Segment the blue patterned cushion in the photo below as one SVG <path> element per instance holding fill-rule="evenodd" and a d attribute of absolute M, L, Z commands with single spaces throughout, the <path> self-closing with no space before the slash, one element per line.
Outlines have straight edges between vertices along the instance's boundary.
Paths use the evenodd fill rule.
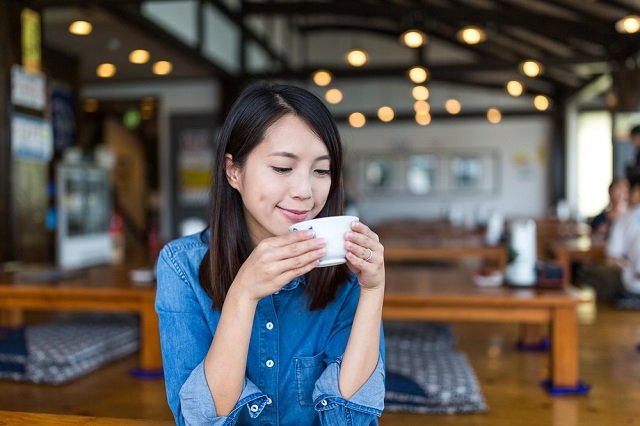
<path fill-rule="evenodd" d="M 487 407 L 476 377 L 465 355 L 452 349 L 453 338 L 450 327 L 436 324 L 395 323 L 390 327 L 391 323 L 385 323 L 386 362 L 386 381 L 385 410 L 424 413 L 461 413 L 486 411 Z"/>
<path fill-rule="evenodd" d="M 0 337 L 0 378 L 41 383 L 60 384 L 81 376 L 111 361 L 135 352 L 139 348 L 138 323 L 136 316 L 115 315 L 103 316 L 84 316 L 66 320 L 28 326 L 23 331 L 27 351 L 16 350 L 15 340 Z"/>

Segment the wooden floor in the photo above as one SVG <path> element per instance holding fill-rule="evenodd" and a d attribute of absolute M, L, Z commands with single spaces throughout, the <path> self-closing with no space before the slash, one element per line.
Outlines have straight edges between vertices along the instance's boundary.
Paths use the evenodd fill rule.
<path fill-rule="evenodd" d="M 580 346 L 581 378 L 594 386 L 589 396 L 567 397 L 549 397 L 537 384 L 547 376 L 546 353 L 519 353 L 514 348 L 517 332 L 516 327 L 510 325 L 460 324 L 455 326 L 458 348 L 467 354 L 478 376 L 489 407 L 488 413 L 467 415 L 418 415 L 385 413 L 380 421 L 383 426 L 443 425 L 496 426 L 511 426 L 640 425 L 640 353 L 635 349 L 640 340 L 640 311 L 625 311 L 599 308 L 595 322 L 580 325 Z M 0 381 L 0 409 L 11 410 L 158 420 L 172 419 L 165 401 L 163 381 L 141 381 L 130 378 L 127 372 L 136 365 L 137 357 L 133 356 L 66 386 L 41 386 Z"/>

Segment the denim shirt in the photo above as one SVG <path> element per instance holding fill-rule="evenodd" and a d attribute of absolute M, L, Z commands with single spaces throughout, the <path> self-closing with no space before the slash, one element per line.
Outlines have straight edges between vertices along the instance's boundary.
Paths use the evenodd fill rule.
<path fill-rule="evenodd" d="M 218 416 L 204 373 L 203 361 L 210 347 L 221 313 L 219 309 L 212 309 L 212 301 L 198 282 L 198 268 L 208 248 L 198 234 L 173 241 L 163 248 L 158 261 L 156 307 L 159 318 L 162 354 L 168 401 L 177 425 L 322 425 L 326 426 L 375 425 L 383 409 L 384 397 L 384 340 L 381 332 L 379 360 L 374 372 L 350 399 L 343 398 L 338 387 L 340 364 L 348 340 L 360 293 L 360 289 L 355 276 L 341 286 L 334 301 L 321 310 L 309 311 L 304 277 L 296 278 L 274 294 L 260 300 L 256 309 L 248 353 L 244 386 L 238 401 L 228 416 Z"/>

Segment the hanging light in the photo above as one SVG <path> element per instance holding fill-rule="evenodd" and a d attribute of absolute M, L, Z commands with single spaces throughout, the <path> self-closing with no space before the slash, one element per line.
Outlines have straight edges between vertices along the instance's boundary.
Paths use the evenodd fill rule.
<path fill-rule="evenodd" d="M 409 29 L 402 34 L 401 37 L 402 42 L 409 48 L 417 48 L 421 46 L 426 43 L 427 38 L 425 33 L 419 30 L 415 29 Z"/>
<path fill-rule="evenodd" d="M 362 113 L 358 112 L 353 112 L 355 113 L 350 114 L 348 120 L 350 125 L 355 128 L 359 128 L 363 127 L 366 123 L 366 119 L 364 115 Z"/>
<path fill-rule="evenodd" d="M 550 104 L 550 101 L 548 97 L 544 95 L 539 95 L 535 96 L 533 101 L 534 105 L 535 108 L 540 111 L 545 111 L 549 108 Z"/>
<path fill-rule="evenodd" d="M 509 95 L 516 97 L 520 96 L 523 92 L 524 90 L 524 86 L 519 81 L 515 80 L 511 80 L 507 82 L 506 87 L 506 91 L 507 91 Z"/>
<path fill-rule="evenodd" d="M 395 116 L 394 110 L 391 107 L 387 106 L 383 106 L 378 109 L 377 113 L 379 120 L 385 122 L 389 122 L 393 120 Z"/>
<path fill-rule="evenodd" d="M 415 114 L 415 119 L 418 124 L 424 126 L 430 124 L 431 120 L 431 116 L 429 112 L 425 111 L 417 111 Z"/>
<path fill-rule="evenodd" d="M 420 100 L 425 101 L 429 99 L 429 91 L 427 87 L 425 86 L 414 86 L 412 90 L 412 95 L 415 100 Z"/>
<path fill-rule="evenodd" d="M 339 89 L 333 88 L 328 90 L 325 94 L 325 99 L 328 103 L 332 104 L 336 104 L 340 103 L 343 99 L 343 95 L 341 91 Z"/>
<path fill-rule="evenodd" d="M 486 32 L 482 29 L 473 25 L 469 25 L 461 28 L 457 31 L 457 36 L 458 40 L 468 45 L 475 45 L 485 41 L 486 39 Z"/>
<path fill-rule="evenodd" d="M 138 49 L 130 52 L 129 57 L 129 61 L 134 64 L 143 64 L 149 61 L 150 55 L 149 51 L 142 49 Z"/>
<path fill-rule="evenodd" d="M 358 49 L 353 49 L 348 52 L 346 57 L 348 62 L 351 66 L 358 67 L 362 67 L 367 63 L 368 59 L 368 54 L 362 50 Z"/>
<path fill-rule="evenodd" d="M 448 113 L 452 115 L 456 115 L 460 113 L 461 111 L 461 104 L 458 100 L 454 98 L 449 98 L 445 103 L 445 108 Z"/>
<path fill-rule="evenodd" d="M 615 27 L 616 31 L 626 34 L 631 34 L 640 31 L 640 17 L 636 15 L 629 15 L 622 18 L 615 23 Z"/>
<path fill-rule="evenodd" d="M 421 66 L 413 66 L 409 71 L 409 77 L 411 81 L 417 84 L 419 84 L 423 83 L 428 80 L 429 76 L 428 71 L 427 69 Z"/>
<path fill-rule="evenodd" d="M 487 115 L 486 113 L 487 119 L 488 121 L 493 124 L 497 124 L 501 121 L 502 117 L 502 115 L 500 111 L 496 108 L 491 108 L 487 110 Z"/>
<path fill-rule="evenodd" d="M 532 78 L 536 77 L 542 74 L 543 70 L 543 66 L 538 62 L 534 60 L 527 60 L 522 62 L 519 66 L 520 72 L 526 76 Z"/>
<path fill-rule="evenodd" d="M 316 70 L 318 71 L 314 72 L 312 78 L 315 84 L 321 87 L 322 87 L 326 86 L 330 84 L 332 80 L 332 76 L 330 72 L 326 70 Z"/>
<path fill-rule="evenodd" d="M 69 27 L 69 32 L 76 35 L 89 35 L 92 31 L 92 24 L 87 21 L 79 20 L 71 23 Z"/>
<path fill-rule="evenodd" d="M 422 111 L 430 112 L 430 105 L 427 101 L 419 100 L 414 102 L 414 110 L 415 112 Z"/>
<path fill-rule="evenodd" d="M 109 78 L 113 77 L 116 73 L 116 66 L 110 63 L 102 63 L 97 67 L 96 72 L 97 76 L 103 78 Z"/>
<path fill-rule="evenodd" d="M 155 62 L 152 68 L 153 68 L 153 73 L 157 75 L 167 75 L 171 73 L 172 71 L 173 66 L 171 62 L 167 61 L 159 61 Z"/>

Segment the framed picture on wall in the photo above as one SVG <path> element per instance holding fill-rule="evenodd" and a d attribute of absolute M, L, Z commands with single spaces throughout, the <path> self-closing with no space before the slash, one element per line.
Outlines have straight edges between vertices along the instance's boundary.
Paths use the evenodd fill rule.
<path fill-rule="evenodd" d="M 407 190 L 413 194 L 428 194 L 433 192 L 437 189 L 438 181 L 438 159 L 435 155 L 429 154 L 415 154 L 407 157 L 406 178 Z"/>
<path fill-rule="evenodd" d="M 484 153 L 476 152 L 472 152 L 450 153 L 447 157 L 447 189 L 453 191 L 476 191 L 488 192 L 496 190 L 498 183 L 498 168 L 497 153 L 489 151 Z"/>
<path fill-rule="evenodd" d="M 398 177 L 399 172 L 397 159 L 392 156 L 387 156 L 382 155 L 378 156 L 369 156 L 365 158 L 361 165 L 361 186 L 364 192 L 371 193 L 383 193 L 387 191 L 397 190 L 400 183 Z"/>

